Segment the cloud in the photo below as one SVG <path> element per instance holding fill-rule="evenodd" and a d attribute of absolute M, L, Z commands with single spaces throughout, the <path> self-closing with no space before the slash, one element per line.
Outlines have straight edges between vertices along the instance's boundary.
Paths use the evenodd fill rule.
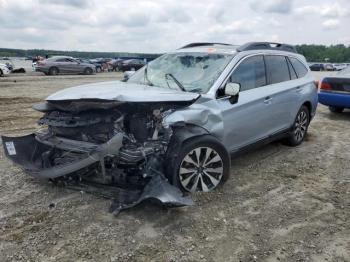
<path fill-rule="evenodd" d="M 349 10 L 343 5 L 339 4 L 339 2 L 336 2 L 332 4 L 324 4 L 319 6 L 315 5 L 308 5 L 297 8 L 296 7 L 295 13 L 301 15 L 313 14 L 320 15 L 323 17 L 330 18 L 335 18 L 344 17 L 350 14 Z"/>
<path fill-rule="evenodd" d="M 90 6 L 91 6 L 92 2 L 89 0 L 39 0 L 40 3 L 45 4 L 52 4 L 65 6 L 69 6 L 77 8 L 86 8 Z"/>
<path fill-rule="evenodd" d="M 224 26 L 218 25 L 213 27 L 209 29 L 212 33 L 217 34 L 215 33 L 224 34 L 249 34 L 253 32 L 256 27 L 258 23 L 258 21 L 254 19 L 240 19 L 242 20 L 238 20 L 231 22 L 231 23 Z"/>
<path fill-rule="evenodd" d="M 253 10 L 258 11 L 269 13 L 275 13 L 286 14 L 291 12 L 293 0 L 253 0 L 250 4 L 250 6 Z"/>
<path fill-rule="evenodd" d="M 339 26 L 340 25 L 340 21 L 336 19 L 331 19 L 324 21 L 322 24 L 323 28 L 328 30 L 337 29 Z"/>
<path fill-rule="evenodd" d="M 331 2 L 327 0 L 250 0 L 246 1 L 236 0 L 218 0 L 214 2 L 210 0 L 176 0 L 136 0 L 132 1 L 118 0 L 75 0 L 71 1 L 65 0 L 60 1 L 56 0 L 0 0 L 0 47 L 27 48 L 38 48 L 64 50 L 140 52 L 162 52 L 171 50 L 192 42 L 208 41 L 241 44 L 250 41 L 277 41 L 296 44 L 301 43 L 334 44 L 341 43 L 342 39 L 348 42 L 343 36 L 348 36 L 349 12 L 348 0 L 335 0 Z"/>

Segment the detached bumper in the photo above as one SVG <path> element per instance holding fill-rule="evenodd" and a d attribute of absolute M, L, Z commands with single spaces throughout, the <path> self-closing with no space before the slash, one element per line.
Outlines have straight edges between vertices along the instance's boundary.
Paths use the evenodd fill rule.
<path fill-rule="evenodd" d="M 99 145 L 90 144 L 82 142 L 55 137 L 49 140 L 45 143 L 39 141 L 35 134 L 30 134 L 30 135 L 19 137 L 8 137 L 2 136 L 2 141 L 6 157 L 13 161 L 17 165 L 21 167 L 25 172 L 34 177 L 46 179 L 52 179 L 72 173 L 89 166 L 94 163 L 101 161 L 106 155 L 110 154 L 117 153 L 122 145 L 122 135 L 118 134 L 106 143 Z M 75 150 L 80 156 L 78 159 L 66 164 L 56 166 L 52 166 L 48 159 L 49 156 L 54 148 L 57 148 L 69 151 Z"/>

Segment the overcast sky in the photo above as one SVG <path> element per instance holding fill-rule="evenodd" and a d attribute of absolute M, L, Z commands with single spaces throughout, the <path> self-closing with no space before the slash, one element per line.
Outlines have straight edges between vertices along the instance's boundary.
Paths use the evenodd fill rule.
<path fill-rule="evenodd" d="M 200 0 L 98 0 L 0 0 L 0 47 L 29 49 L 34 48 L 65 50 L 100 51 L 161 52 L 171 50 L 190 42 L 208 41 L 225 42 L 235 44 L 241 44 L 248 41 L 275 41 L 296 44 L 306 43 L 323 44 L 335 44 L 339 43 L 350 44 L 350 0 L 218 0 L 214 1 Z"/>

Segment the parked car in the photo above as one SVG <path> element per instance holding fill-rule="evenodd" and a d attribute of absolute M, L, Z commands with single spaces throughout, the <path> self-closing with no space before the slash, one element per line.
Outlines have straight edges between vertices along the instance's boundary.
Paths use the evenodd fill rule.
<path fill-rule="evenodd" d="M 131 59 L 127 60 L 124 60 L 117 64 L 116 70 L 119 71 L 136 71 L 143 67 L 146 63 L 142 60 L 138 59 Z"/>
<path fill-rule="evenodd" d="M 7 75 L 11 73 L 11 71 L 6 64 L 0 63 L 0 77 L 6 75 Z"/>
<path fill-rule="evenodd" d="M 320 83 L 320 88 L 318 96 L 319 98 L 319 102 L 324 105 L 328 106 L 330 111 L 334 113 L 339 113 L 343 112 L 345 108 L 350 108 L 350 65 L 348 67 L 340 71 L 335 75 L 323 78 Z"/>
<path fill-rule="evenodd" d="M 295 48 L 289 45 L 260 42 L 246 44 L 239 47 L 226 44 L 204 43 L 193 43 L 173 52 L 164 54 L 133 74 L 125 83 L 119 81 L 89 84 L 62 90 L 46 98 L 46 102 L 33 107 L 43 113 L 38 124 L 48 127 L 28 136 L 16 137 L 1 137 L 6 156 L 32 176 L 57 181 L 72 181 L 76 184 L 88 181 L 90 185 L 97 182 L 117 186 L 142 188 L 143 193 L 127 193 L 132 203 L 128 207 L 137 203 L 146 196 L 156 198 L 163 202 L 180 205 L 185 203 L 179 189 L 189 192 L 202 191 L 207 192 L 215 189 L 227 180 L 230 174 L 230 154 L 280 138 L 291 147 L 302 143 L 307 133 L 308 127 L 315 114 L 317 105 L 317 88 L 304 57 L 296 52 Z"/>
<path fill-rule="evenodd" d="M 316 63 L 318 64 L 313 64 L 309 66 L 311 70 L 312 71 L 325 71 L 326 69 L 324 65 L 325 64 Z"/>
<path fill-rule="evenodd" d="M 47 75 L 70 74 L 93 74 L 95 71 L 95 67 L 93 64 L 89 63 L 82 63 L 71 57 L 65 56 L 55 56 L 45 60 L 39 61 L 36 62 L 35 67 L 35 71 L 42 72 L 46 74 Z"/>
<path fill-rule="evenodd" d="M 6 57 L 2 57 L 1 59 L 0 57 L 0 62 L 1 64 L 5 64 L 7 68 L 11 71 L 14 69 L 14 64 L 11 59 Z"/>
<path fill-rule="evenodd" d="M 90 60 L 89 59 L 75 58 L 75 59 L 81 63 L 91 64 L 95 66 L 95 72 L 98 73 L 102 72 L 102 67 L 100 63 L 97 63 Z"/>
<path fill-rule="evenodd" d="M 338 71 L 345 69 L 347 66 L 345 63 L 340 63 L 342 64 L 333 64 L 333 66 L 337 72 Z"/>
<path fill-rule="evenodd" d="M 116 58 L 118 59 L 113 59 L 107 62 L 108 66 L 108 71 L 118 71 L 118 69 L 117 69 L 119 65 L 123 62 L 123 59 L 122 59 Z"/>
<path fill-rule="evenodd" d="M 336 71 L 336 68 L 332 65 L 334 64 L 325 64 L 324 67 L 326 71 Z"/>

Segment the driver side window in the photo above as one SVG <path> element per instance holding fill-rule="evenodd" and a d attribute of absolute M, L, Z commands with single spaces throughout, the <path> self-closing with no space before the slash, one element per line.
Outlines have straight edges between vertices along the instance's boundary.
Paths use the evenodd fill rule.
<path fill-rule="evenodd" d="M 251 89 L 266 85 L 266 81 L 265 66 L 264 59 L 262 55 L 255 56 L 249 57 L 242 61 L 234 71 L 230 77 L 229 82 L 235 83 L 239 83 L 241 87 L 241 91 L 245 91 Z"/>

